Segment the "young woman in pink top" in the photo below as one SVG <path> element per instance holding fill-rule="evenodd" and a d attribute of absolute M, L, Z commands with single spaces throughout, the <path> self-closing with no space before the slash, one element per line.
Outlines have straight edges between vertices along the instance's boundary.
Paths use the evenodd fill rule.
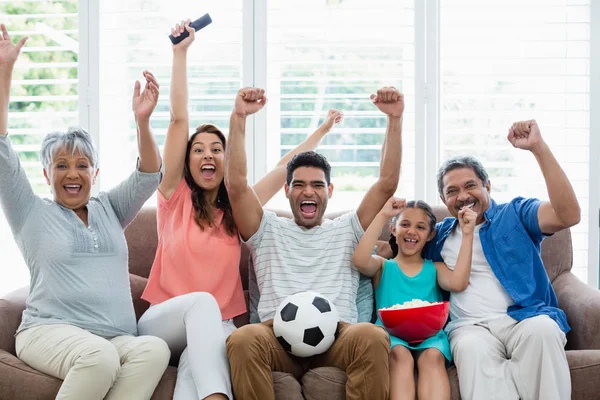
<path fill-rule="evenodd" d="M 181 22 L 171 32 L 177 37 L 186 29 L 190 36 L 173 47 L 173 62 L 170 99 L 171 115 L 163 157 L 165 170 L 158 194 L 158 246 L 155 259 L 143 297 L 152 304 L 139 321 L 138 327 L 140 335 L 154 335 L 166 341 L 174 355 L 181 354 L 175 390 L 174 399 L 233 399 L 225 343 L 227 336 L 236 329 L 232 318 L 247 312 L 239 270 L 241 246 L 224 183 L 224 168 L 223 164 L 226 141 L 222 132 L 212 124 L 200 125 L 189 139 L 188 91 L 186 67 L 187 50 L 195 38 L 194 29 L 189 27 L 189 21 Z M 287 163 L 296 153 L 315 149 L 328 131 L 344 117 L 338 110 L 330 110 L 323 124 L 304 142 L 285 156 L 269 174 L 255 185 L 254 189 L 263 205 L 284 185 Z"/>

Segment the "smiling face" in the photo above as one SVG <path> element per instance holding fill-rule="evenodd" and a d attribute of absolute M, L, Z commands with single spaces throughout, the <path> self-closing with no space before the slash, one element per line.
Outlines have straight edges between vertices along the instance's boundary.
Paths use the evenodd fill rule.
<path fill-rule="evenodd" d="M 224 174 L 224 166 L 223 166 L 225 146 L 223 140 L 215 133 L 202 132 L 192 136 L 188 159 L 188 165 L 189 171 L 195 183 L 203 189 L 209 191 L 213 191 L 218 190 L 223 180 Z"/>
<path fill-rule="evenodd" d="M 398 217 L 395 225 L 392 229 L 392 232 L 396 238 L 399 250 L 404 256 L 411 256 L 421 254 L 422 250 L 427 242 L 432 239 L 435 233 L 431 228 L 431 217 L 421 208 L 416 207 L 412 208 L 406 208 Z"/>
<path fill-rule="evenodd" d="M 78 210 L 84 208 L 87 204 L 91 195 L 91 189 L 95 182 L 98 173 L 98 169 L 94 169 L 89 159 L 84 155 L 78 151 L 73 152 L 63 148 L 56 153 L 48 170 L 44 169 L 44 175 L 48 184 L 51 188 L 55 201 L 59 204 L 67 208 L 74 210 Z"/>
<path fill-rule="evenodd" d="M 328 200 L 332 196 L 333 188 L 332 184 L 327 184 L 325 173 L 322 169 L 315 167 L 299 167 L 294 170 L 290 185 L 286 184 L 285 187 L 286 196 L 289 200 L 290 205 L 296 223 L 300 226 L 311 228 L 322 223 L 324 213 L 327 207 Z"/>
<path fill-rule="evenodd" d="M 490 193 L 491 185 L 489 179 L 485 186 L 482 181 L 471 168 L 458 168 L 447 172 L 443 178 L 443 186 L 441 199 L 447 207 L 450 212 L 455 218 L 462 207 L 472 205 L 472 209 L 477 213 L 477 224 L 483 223 L 484 215 L 490 204 Z"/>

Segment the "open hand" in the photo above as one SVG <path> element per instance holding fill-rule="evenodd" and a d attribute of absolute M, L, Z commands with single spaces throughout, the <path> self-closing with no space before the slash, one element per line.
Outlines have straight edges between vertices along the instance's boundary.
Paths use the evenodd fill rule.
<path fill-rule="evenodd" d="M 173 45 L 173 48 L 177 50 L 187 50 L 195 39 L 195 30 L 189 26 L 192 20 L 188 19 L 184 21 L 183 20 L 179 23 L 175 25 L 175 27 L 171 29 L 171 33 L 174 37 L 178 37 L 185 31 L 189 32 L 189 36 L 177 44 Z"/>
<path fill-rule="evenodd" d="M 321 125 L 323 127 L 328 131 L 332 129 L 334 125 L 338 124 L 342 121 L 344 116 L 342 111 L 334 109 L 330 109 L 325 119 Z"/>
<path fill-rule="evenodd" d="M 370 97 L 376 107 L 385 114 L 391 117 L 400 117 L 403 115 L 404 107 L 404 96 L 395 87 L 391 86 L 392 87 L 384 87 L 378 90 L 376 94 L 372 94 Z"/>
<path fill-rule="evenodd" d="M 539 127 L 535 120 L 529 120 L 525 121 L 516 122 L 509 128 L 509 132 L 507 138 L 514 147 L 516 148 L 533 151 L 543 143 L 543 141 Z"/>
<path fill-rule="evenodd" d="M 263 89 L 249 87 L 247 88 L 243 88 L 239 90 L 235 101 L 234 112 L 239 115 L 246 116 L 253 114 L 257 112 L 263 108 L 267 101 L 266 97 Z"/>
<path fill-rule="evenodd" d="M 0 36 L 0 68 L 9 67 L 12 71 L 12 68 L 17 59 L 21 49 L 24 45 L 28 38 L 24 37 L 18 41 L 16 45 L 13 44 L 10 36 L 4 24 L 1 24 L 0 27 L 1 31 Z"/>
<path fill-rule="evenodd" d="M 461 229 L 464 234 L 471 234 L 474 232 L 474 228 L 476 224 L 477 217 L 477 213 L 470 208 L 472 207 L 467 206 L 463 206 L 460 210 L 458 214 L 458 218 Z"/>
<path fill-rule="evenodd" d="M 159 84 L 153 74 L 148 71 L 144 71 L 143 73 L 146 83 L 142 92 L 140 94 L 141 85 L 139 81 L 135 81 L 134 92 L 132 102 L 132 108 L 136 119 L 148 119 L 156 107 L 159 95 Z"/>
<path fill-rule="evenodd" d="M 406 199 L 399 198 L 392 196 L 384 205 L 381 210 L 380 213 L 387 218 L 391 218 L 398 215 L 405 209 L 406 205 Z"/>

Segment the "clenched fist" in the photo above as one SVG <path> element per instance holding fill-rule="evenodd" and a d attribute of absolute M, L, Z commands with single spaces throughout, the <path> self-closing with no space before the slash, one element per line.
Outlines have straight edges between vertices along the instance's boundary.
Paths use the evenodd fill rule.
<path fill-rule="evenodd" d="M 514 147 L 525 150 L 533 151 L 544 143 L 539 127 L 534 119 L 525 121 L 516 122 L 509 128 L 509 132 L 507 138 Z"/>
<path fill-rule="evenodd" d="M 247 116 L 255 113 L 262 109 L 268 100 L 264 94 L 265 92 L 263 89 L 248 87 L 239 90 L 235 101 L 234 112 L 239 115 L 243 116 Z"/>
<path fill-rule="evenodd" d="M 378 90 L 376 94 L 372 94 L 370 98 L 378 109 L 390 117 L 402 117 L 404 109 L 404 96 L 395 87 L 391 86 L 392 87 L 384 87 Z"/>

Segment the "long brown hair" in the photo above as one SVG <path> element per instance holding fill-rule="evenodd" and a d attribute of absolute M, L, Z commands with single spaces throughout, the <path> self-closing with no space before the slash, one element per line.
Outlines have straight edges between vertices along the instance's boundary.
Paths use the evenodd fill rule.
<path fill-rule="evenodd" d="M 214 217 L 211 206 L 208 202 L 205 195 L 205 189 L 201 188 L 194 180 L 190 171 L 189 166 L 190 155 L 192 146 L 197 135 L 201 133 L 206 133 L 213 134 L 219 137 L 225 150 L 226 142 L 225 135 L 215 126 L 211 124 L 203 124 L 197 128 L 195 132 L 189 139 L 186 150 L 184 170 L 184 176 L 187 184 L 191 191 L 192 202 L 194 210 L 194 220 L 203 231 L 204 229 L 204 224 L 208 223 L 208 226 L 215 227 Z M 223 223 L 227 233 L 231 236 L 236 235 L 236 230 L 231 207 L 224 180 L 219 185 L 216 204 L 216 208 L 223 211 Z"/>

